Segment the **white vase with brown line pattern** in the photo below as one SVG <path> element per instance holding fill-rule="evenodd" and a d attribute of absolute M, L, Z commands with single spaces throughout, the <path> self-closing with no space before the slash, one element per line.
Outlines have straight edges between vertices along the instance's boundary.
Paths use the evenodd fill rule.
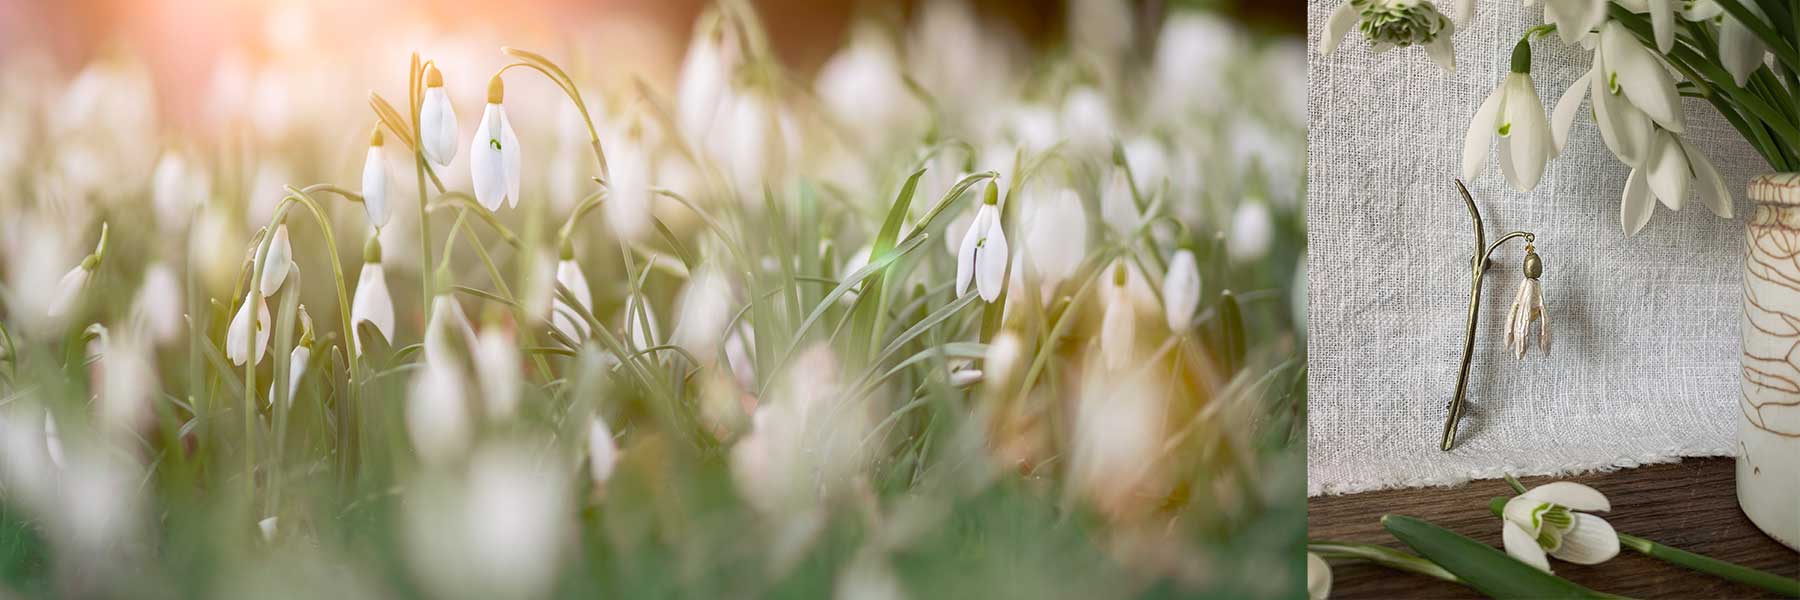
<path fill-rule="evenodd" d="M 1755 177 L 1748 185 L 1748 197 L 1756 205 L 1747 222 L 1744 266 L 1740 411 L 1736 469 L 1737 493 L 1741 508 L 1755 525 L 1786 546 L 1800 550 L 1800 173 L 1779 173 Z"/>

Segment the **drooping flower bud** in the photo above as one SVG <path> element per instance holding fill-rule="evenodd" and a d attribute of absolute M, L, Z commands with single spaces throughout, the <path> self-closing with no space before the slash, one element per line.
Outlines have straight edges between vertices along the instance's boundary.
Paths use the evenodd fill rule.
<path fill-rule="evenodd" d="M 385 166 L 381 153 L 383 142 L 383 135 L 379 126 L 372 131 L 362 177 L 362 193 L 364 207 L 368 215 L 370 224 L 378 230 L 385 225 L 390 217 L 390 206 L 388 200 L 388 183 Z"/>
<path fill-rule="evenodd" d="M 395 321 L 393 303 L 385 279 L 379 238 L 371 233 L 364 247 L 364 259 L 351 307 L 351 320 L 353 328 L 363 322 L 368 322 L 390 342 L 394 339 Z M 360 355 L 362 339 L 360 334 L 351 331 L 353 353 Z"/>
<path fill-rule="evenodd" d="M 263 296 L 272 296 L 283 285 L 292 266 L 292 250 L 286 223 L 278 225 L 261 256 L 262 269 L 260 283 L 260 289 Z"/>
<path fill-rule="evenodd" d="M 1192 323 L 1194 312 L 1199 304 L 1202 284 L 1195 257 L 1191 251 L 1184 249 L 1177 252 L 1171 260 L 1164 278 L 1162 289 L 1166 322 L 1172 332 L 1185 332 Z"/>
<path fill-rule="evenodd" d="M 439 167 L 448 167 L 455 155 L 460 134 L 458 121 L 452 104 L 444 87 L 441 73 L 435 65 L 426 70 L 426 88 L 420 110 L 420 127 L 421 147 L 426 158 Z"/>
<path fill-rule="evenodd" d="M 252 290 L 248 295 L 231 322 L 227 331 L 226 351 L 227 357 L 236 365 L 243 365 L 247 360 L 259 365 L 264 356 L 272 329 L 270 311 L 262 295 Z M 251 319 L 252 306 L 256 310 L 254 324 Z"/>
<path fill-rule="evenodd" d="M 997 205 L 998 199 L 998 185 L 990 180 L 985 192 L 983 202 L 968 230 L 958 251 L 957 286 L 958 297 L 967 293 L 970 281 L 974 282 L 983 301 L 994 302 L 1004 286 L 1009 252 Z"/>

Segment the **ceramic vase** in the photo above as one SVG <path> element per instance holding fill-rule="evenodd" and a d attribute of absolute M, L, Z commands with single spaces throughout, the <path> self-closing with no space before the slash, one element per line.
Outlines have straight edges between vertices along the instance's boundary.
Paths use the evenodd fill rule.
<path fill-rule="evenodd" d="M 1737 404 L 1739 425 L 1736 467 L 1737 494 L 1742 510 L 1756 526 L 1783 544 L 1800 551 L 1800 173 L 1780 173 L 1755 177 L 1748 185 L 1748 197 L 1756 205 L 1746 224 L 1741 332 L 1741 394 Z"/>

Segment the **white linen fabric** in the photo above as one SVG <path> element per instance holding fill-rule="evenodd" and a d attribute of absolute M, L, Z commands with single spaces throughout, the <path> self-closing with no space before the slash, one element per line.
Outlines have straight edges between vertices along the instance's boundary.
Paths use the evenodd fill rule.
<path fill-rule="evenodd" d="M 1647 228 L 1629 240 L 1620 231 L 1620 198 L 1629 169 L 1608 153 L 1585 106 L 1564 149 L 1534 191 L 1520 194 L 1505 182 L 1495 158 L 1469 187 L 1486 222 L 1488 242 L 1511 230 L 1533 230 L 1545 269 L 1541 279 L 1555 344 L 1548 357 L 1532 349 L 1521 362 L 1503 348 L 1505 314 L 1521 280 L 1522 243 L 1515 239 L 1497 252 L 1485 283 L 1465 415 L 1454 451 L 1438 450 L 1447 406 L 1455 385 L 1465 330 L 1473 236 L 1469 216 L 1451 181 L 1458 176 L 1464 136 L 1473 113 L 1509 70 L 1510 51 L 1527 27 L 1541 22 L 1542 8 L 1495 0 L 1480 1 L 1473 24 L 1456 34 L 1457 72 L 1446 75 L 1417 47 L 1377 55 L 1355 30 L 1331 57 L 1316 54 L 1324 22 L 1341 0 L 1309 0 L 1309 308 L 1308 495 L 1458 483 L 1473 478 L 1571 473 L 1734 453 L 1737 414 L 1741 262 L 1746 180 L 1770 169 L 1704 101 L 1687 100 L 1687 138 L 1716 162 L 1735 198 L 1735 219 L 1718 219 L 1693 196 L 1677 214 L 1658 206 Z M 1570 84 L 1589 68 L 1592 53 L 1564 45 L 1554 34 L 1534 41 L 1533 74 L 1547 113 Z"/>

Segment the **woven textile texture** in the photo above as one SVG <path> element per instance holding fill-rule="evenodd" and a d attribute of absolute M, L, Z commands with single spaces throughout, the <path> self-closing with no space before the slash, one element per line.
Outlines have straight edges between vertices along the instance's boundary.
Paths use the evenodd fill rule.
<path fill-rule="evenodd" d="M 1474 111 L 1508 72 L 1510 50 L 1527 27 L 1541 22 L 1542 8 L 1494 0 L 1480 1 L 1473 24 L 1456 35 L 1457 71 L 1446 75 L 1417 47 L 1377 55 L 1356 31 L 1329 57 L 1316 54 L 1324 23 L 1340 0 L 1309 0 L 1309 392 L 1308 459 L 1309 495 L 1456 483 L 1475 478 L 1579 472 L 1733 453 L 1737 416 L 1742 220 L 1752 207 L 1743 192 L 1748 178 L 1770 169 L 1704 101 L 1687 100 L 1687 137 L 1717 164 L 1735 198 L 1735 219 L 1717 219 L 1693 196 L 1674 214 L 1659 205 L 1646 229 L 1628 240 L 1620 230 L 1620 196 L 1629 170 L 1608 153 L 1586 106 L 1539 186 L 1528 193 L 1515 192 L 1501 175 L 1496 158 L 1469 187 L 1486 222 L 1489 241 L 1518 228 L 1535 232 L 1545 268 L 1541 279 L 1555 346 L 1547 357 L 1532 349 L 1522 362 L 1503 350 L 1504 318 L 1520 283 L 1523 245 L 1516 239 L 1498 251 L 1486 280 L 1464 418 L 1453 452 L 1437 448 L 1463 345 L 1473 247 L 1471 220 L 1454 189 L 1465 133 Z M 1534 41 L 1533 75 L 1547 112 L 1591 63 L 1591 54 L 1551 36 Z"/>

